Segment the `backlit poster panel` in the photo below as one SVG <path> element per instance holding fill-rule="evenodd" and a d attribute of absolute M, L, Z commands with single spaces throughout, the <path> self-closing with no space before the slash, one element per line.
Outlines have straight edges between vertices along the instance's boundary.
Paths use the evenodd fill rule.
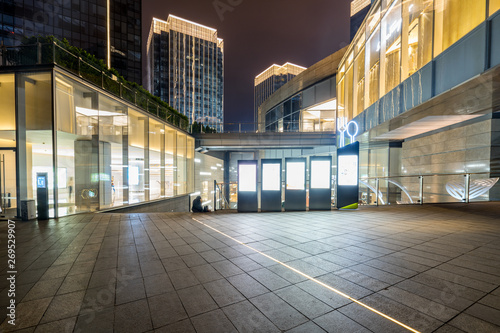
<path fill-rule="evenodd" d="M 286 185 L 288 190 L 305 190 L 305 162 L 287 162 L 286 167 L 287 167 L 286 176 Z"/>
<path fill-rule="evenodd" d="M 281 168 L 279 163 L 275 164 L 269 163 L 262 163 L 262 191 L 277 191 L 281 190 L 280 178 Z"/>
<path fill-rule="evenodd" d="M 331 165 L 330 161 L 322 160 L 312 160 L 311 163 L 311 173 L 310 175 L 311 183 L 310 187 L 313 189 L 329 189 L 331 181 L 331 175 L 330 173 L 331 169 Z"/>
<path fill-rule="evenodd" d="M 358 155 L 339 155 L 338 158 L 338 185 L 343 186 L 358 186 Z"/>
<path fill-rule="evenodd" d="M 240 164 L 239 167 L 239 174 L 238 172 L 239 180 L 239 191 L 254 192 L 256 191 L 256 165 L 250 164 Z"/>

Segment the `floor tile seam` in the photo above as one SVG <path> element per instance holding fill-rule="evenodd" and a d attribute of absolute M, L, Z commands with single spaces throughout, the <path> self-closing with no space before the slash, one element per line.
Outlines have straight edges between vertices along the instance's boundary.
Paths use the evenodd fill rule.
<path fill-rule="evenodd" d="M 420 314 L 435 320 L 441 323 L 443 323 L 444 324 L 438 327 L 440 327 L 446 324 L 443 320 L 437 318 L 430 314 L 423 312 L 416 308 L 412 307 L 397 300 L 378 293 L 379 292 L 375 292 L 370 295 L 365 296 L 361 299 L 365 299 L 372 296 L 379 296 L 387 299 L 402 306 L 412 310 Z"/>
<path fill-rule="evenodd" d="M 478 275 L 485 275 L 489 276 L 493 279 L 500 281 L 500 275 L 496 275 L 471 269 L 470 268 L 458 266 L 448 262 L 447 262 L 440 265 L 441 266 L 445 264 L 456 267 L 457 268 L 475 272 L 480 274 Z M 436 268 L 438 269 L 445 272 L 462 276 L 463 277 L 479 281 L 483 283 L 494 284 L 496 284 L 493 282 L 484 280 L 483 278 L 480 279 L 469 276 L 459 273 L 455 272 L 445 269 L 437 267 Z"/>
<path fill-rule="evenodd" d="M 356 323 L 370 332 L 377 333 L 366 326 L 359 322 L 354 318 L 352 318 L 346 314 L 340 311 L 341 309 L 350 305 L 354 303 L 353 302 L 349 302 L 349 303 L 333 309 L 334 310 L 327 313 L 327 314 L 335 312 L 337 312 L 342 315 Z M 323 327 L 319 325 L 315 320 L 314 323 L 321 327 L 323 330 Z M 317 319 L 320 317 L 316 318 Z"/>

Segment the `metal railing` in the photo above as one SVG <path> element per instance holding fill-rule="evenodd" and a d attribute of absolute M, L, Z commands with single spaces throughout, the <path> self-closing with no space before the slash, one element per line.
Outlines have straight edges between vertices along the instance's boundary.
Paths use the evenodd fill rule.
<path fill-rule="evenodd" d="M 137 89 L 130 85 L 119 81 L 116 76 L 108 72 L 101 70 L 65 49 L 55 42 L 51 43 L 41 43 L 12 47 L 8 47 L 4 46 L 0 47 L 0 66 L 6 67 L 13 66 L 26 66 L 55 64 L 63 68 L 85 80 L 142 109 L 160 118 L 177 127 L 187 131 L 189 128 L 189 121 L 170 109 L 159 104 L 148 94 L 143 91 Z"/>
<path fill-rule="evenodd" d="M 237 182 L 225 183 L 218 183 L 214 179 L 214 210 L 233 209 L 237 208 Z"/>
<path fill-rule="evenodd" d="M 223 190 L 224 186 L 224 183 L 219 183 L 218 184 L 216 180 L 214 180 L 214 199 L 213 197 L 214 203 L 214 210 L 221 210 L 228 209 L 230 208 L 230 204 L 225 195 Z"/>

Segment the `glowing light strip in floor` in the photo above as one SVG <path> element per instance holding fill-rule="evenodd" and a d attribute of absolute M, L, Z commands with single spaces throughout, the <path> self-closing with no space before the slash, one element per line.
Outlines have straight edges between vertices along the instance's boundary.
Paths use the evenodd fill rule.
<path fill-rule="evenodd" d="M 194 218 L 191 218 L 195 221 L 226 237 L 256 252 L 281 265 L 314 282 L 357 304 L 385 318 L 406 329 L 412 332 L 416 333 L 420 333 L 420 332 L 389 316 L 359 301 L 340 291 L 292 267 L 262 252 L 232 237 L 222 232 L 217 229 L 198 220 Z"/>

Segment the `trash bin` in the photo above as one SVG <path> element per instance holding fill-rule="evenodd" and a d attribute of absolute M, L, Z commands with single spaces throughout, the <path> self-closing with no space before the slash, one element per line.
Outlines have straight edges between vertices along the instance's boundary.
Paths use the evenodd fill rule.
<path fill-rule="evenodd" d="M 36 219 L 36 209 L 35 200 L 29 199 L 31 200 L 21 200 L 21 217 L 23 221 L 27 221 L 29 220 Z"/>

